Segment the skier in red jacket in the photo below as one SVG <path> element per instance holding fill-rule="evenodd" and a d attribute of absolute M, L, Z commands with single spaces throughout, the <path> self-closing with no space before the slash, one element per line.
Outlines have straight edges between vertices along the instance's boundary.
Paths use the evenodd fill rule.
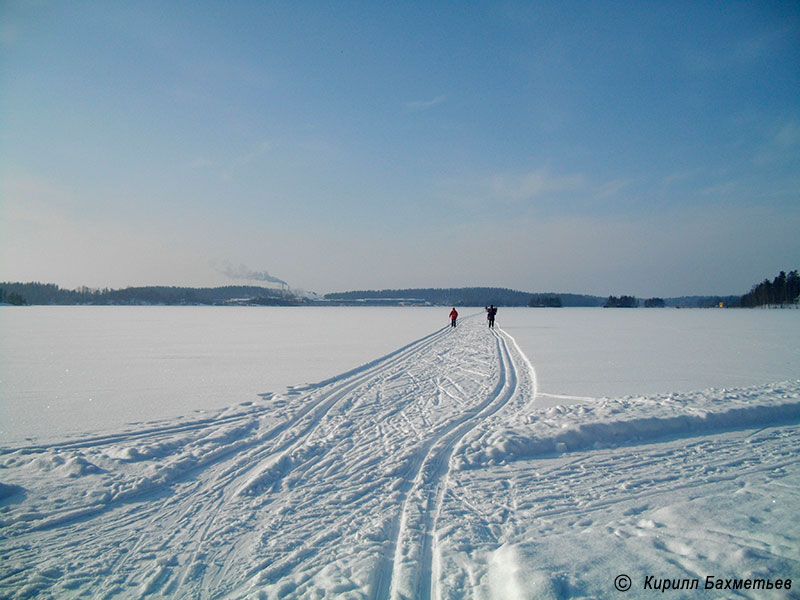
<path fill-rule="evenodd" d="M 454 306 L 449 315 L 451 320 L 451 327 L 455 328 L 456 326 L 456 321 L 458 316 L 458 312 L 456 310 Z"/>

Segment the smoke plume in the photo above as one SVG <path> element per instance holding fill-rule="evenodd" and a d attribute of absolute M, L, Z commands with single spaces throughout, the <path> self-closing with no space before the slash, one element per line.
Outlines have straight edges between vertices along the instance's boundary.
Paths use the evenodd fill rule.
<path fill-rule="evenodd" d="M 220 271 L 229 278 L 236 280 L 261 281 L 284 285 L 288 287 L 288 283 L 272 275 L 266 271 L 255 271 L 250 269 L 243 264 L 235 266 L 225 261 Z"/>

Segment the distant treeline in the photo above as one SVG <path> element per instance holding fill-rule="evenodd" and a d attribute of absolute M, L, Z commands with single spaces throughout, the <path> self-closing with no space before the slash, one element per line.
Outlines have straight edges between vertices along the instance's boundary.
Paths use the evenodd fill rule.
<path fill-rule="evenodd" d="M 637 297 L 624 295 L 620 297 L 610 296 L 603 305 L 606 308 L 636 308 L 643 305 L 646 308 L 685 307 L 699 308 L 724 306 L 727 307 L 738 307 L 740 303 L 740 296 L 698 296 L 671 298 L 666 299 L 656 297 L 647 299 L 642 302 Z"/>
<path fill-rule="evenodd" d="M 741 297 L 736 295 L 726 296 L 689 296 L 669 298 L 664 299 L 656 297 L 643 300 L 643 301 L 633 296 L 628 296 L 624 295 L 619 297 L 613 296 L 609 296 L 602 305 L 607 308 L 636 308 L 642 306 L 646 308 L 662 308 L 666 307 L 687 308 L 706 308 L 723 306 L 724 307 L 740 307 Z"/>
<path fill-rule="evenodd" d="M 563 303 L 559 295 L 544 295 L 536 294 L 530 300 L 528 306 L 532 307 L 551 308 L 559 308 L 563 306 Z"/>
<path fill-rule="evenodd" d="M 9 304 L 19 306 L 28 304 L 27 303 L 26 299 L 18 293 L 14 291 L 7 292 L 4 289 L 0 288 L 0 304 Z"/>
<path fill-rule="evenodd" d="M 351 291 L 327 294 L 321 299 L 313 300 L 299 297 L 290 291 L 254 286 L 227 286 L 211 288 L 170 287 L 166 286 L 132 287 L 121 289 L 92 289 L 84 287 L 73 290 L 63 289 L 56 284 L 31 283 L 0 283 L 0 302 L 8 304 L 61 305 L 270 305 L 277 306 L 300 305 L 389 305 L 486 306 L 492 304 L 505 307 L 638 307 L 641 303 L 636 297 L 629 295 L 603 297 L 588 295 L 557 293 L 532 293 L 504 288 L 482 287 L 456 288 L 423 288 Z M 782 271 L 772 282 L 766 279 L 743 296 L 688 296 L 673 298 L 649 298 L 642 303 L 646 307 L 710 307 L 714 306 L 739 307 L 797 304 L 800 296 L 800 277 L 796 269 L 787 274 Z"/>
<path fill-rule="evenodd" d="M 32 283 L 5 283 L 0 283 L 0 297 L 6 298 L 5 302 L 12 304 L 20 303 L 39 305 L 217 305 L 241 303 L 264 305 L 292 305 L 301 302 L 296 297 L 283 291 L 256 286 L 228 286 L 213 288 L 195 288 L 162 286 L 132 287 L 118 290 L 110 289 L 92 289 L 84 287 L 73 290 L 64 289 L 54 284 Z M 12 298 L 21 300 L 13 303 Z"/>
<path fill-rule="evenodd" d="M 800 276 L 797 270 L 792 270 L 788 275 L 783 271 L 771 281 L 767 279 L 753 287 L 750 292 L 742 296 L 697 296 L 667 299 L 653 298 L 644 301 L 644 307 L 662 307 L 666 306 L 689 307 L 715 307 L 720 306 L 749 308 L 763 306 L 782 306 L 797 305 L 800 301 Z M 610 297 L 602 304 L 606 307 L 639 307 L 639 300 L 632 296 Z"/>
<path fill-rule="evenodd" d="M 620 297 L 610 296 L 604 304 L 604 308 L 634 308 L 638 307 L 638 301 L 635 297 L 631 296 L 626 296 L 624 295 Z"/>
<path fill-rule="evenodd" d="M 602 306 L 604 299 L 594 296 L 567 294 L 535 294 L 504 288 L 472 287 L 470 288 L 425 288 L 353 291 L 327 294 L 323 297 L 329 301 L 360 303 L 376 300 L 395 300 L 399 302 L 420 303 L 443 306 L 487 306 L 491 304 L 508 307 L 515 306 L 532 306 L 531 302 L 541 298 L 543 302 L 547 301 L 551 302 L 554 297 L 559 299 L 562 306 Z"/>
<path fill-rule="evenodd" d="M 426 288 L 354 291 L 326 294 L 324 299 L 333 303 L 350 304 L 384 304 L 395 303 L 461 306 L 485 306 L 492 304 L 497 306 L 562 307 L 639 307 L 640 301 L 633 296 L 609 297 L 560 293 L 532 293 L 500 288 Z M 644 301 L 644 307 L 705 307 L 718 306 L 721 302 L 725 306 L 739 306 L 740 296 L 686 296 L 665 299 L 651 298 Z"/>
<path fill-rule="evenodd" d="M 800 277 L 797 270 L 793 270 L 788 275 L 783 271 L 770 282 L 767 278 L 761 283 L 754 286 L 749 293 L 745 294 L 741 299 L 741 306 L 748 307 L 797 304 L 800 299 Z"/>

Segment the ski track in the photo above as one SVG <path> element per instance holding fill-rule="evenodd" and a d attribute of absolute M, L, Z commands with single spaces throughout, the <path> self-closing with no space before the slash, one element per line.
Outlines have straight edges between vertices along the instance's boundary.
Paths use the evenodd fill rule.
<path fill-rule="evenodd" d="M 374 598 L 411 599 L 425 600 L 438 597 L 436 588 L 435 567 L 437 563 L 437 535 L 436 528 L 444 496 L 447 490 L 453 452 L 464 437 L 478 422 L 504 408 L 514 396 L 521 396 L 518 367 L 512 357 L 506 340 L 507 334 L 499 329 L 490 331 L 496 340 L 499 363 L 499 379 L 495 388 L 482 402 L 449 424 L 447 428 L 427 443 L 416 468 L 410 489 L 406 492 L 396 531 L 391 572 L 380 572 Z"/>
<path fill-rule="evenodd" d="M 716 462 L 699 462 L 694 456 L 710 443 L 702 436 L 680 451 L 653 445 L 620 457 L 612 450 L 585 449 L 574 459 L 535 455 L 539 446 L 514 441 L 530 437 L 525 427 L 547 427 L 560 421 L 531 418 L 538 392 L 535 369 L 511 336 L 498 327 L 489 331 L 480 315 L 470 315 L 390 354 L 334 378 L 236 406 L 214 415 L 163 423 L 144 424 L 124 431 L 26 447 L 0 449 L 0 509 L 0 597 L 118 598 L 139 597 L 243 598 L 328 597 L 380 600 L 436 600 L 460 596 L 465 589 L 478 590 L 480 597 L 498 597 L 485 587 L 497 575 L 476 566 L 455 549 L 484 544 L 502 548 L 486 563 L 502 571 L 520 560 L 517 549 L 505 546 L 535 522 L 537 534 L 548 535 L 554 523 L 590 527 L 600 512 L 625 502 L 632 520 L 654 496 L 708 484 L 724 484 L 745 473 L 764 476 L 790 468 L 795 445 L 778 452 L 755 430 L 751 442 L 761 455 L 743 457 L 738 440 L 716 445 Z M 800 414 L 796 390 L 793 402 L 750 410 L 755 422 Z M 620 486 L 604 473 L 621 465 L 643 475 Z M 660 474 L 661 453 L 677 459 L 677 472 Z M 612 421 L 613 433 L 641 432 L 628 421 Z M 615 535 L 635 536 L 636 523 L 616 524 Z M 496 474 L 507 458 L 520 463 L 503 475 Z M 597 428 L 582 434 L 603 441 Z"/>
<path fill-rule="evenodd" d="M 214 417 L 152 425 L 121 432 L 3 451 L 14 458 L 13 464 L 46 460 L 60 466 L 63 456 L 79 457 L 104 474 L 112 470 L 98 459 L 118 456 L 122 467 L 147 466 L 146 475 L 117 476 L 115 495 L 92 502 L 61 499 L 4 521 L 3 556 L 13 557 L 18 568 L 6 574 L 18 597 L 34 596 L 45 590 L 57 590 L 61 597 L 81 597 L 87 589 L 98 598 L 176 594 L 197 597 L 242 597 L 254 588 L 274 585 L 299 590 L 310 580 L 303 575 L 324 566 L 330 555 L 318 556 L 314 549 L 338 544 L 343 536 L 377 558 L 377 573 L 370 574 L 369 559 L 363 575 L 373 598 L 385 598 L 400 574 L 394 574 L 395 552 L 420 541 L 425 563 L 414 575 L 430 590 L 437 514 L 445 488 L 450 458 L 459 440 L 478 420 L 501 409 L 514 393 L 506 379 L 517 380 L 507 345 L 501 335 L 488 333 L 466 318 L 456 330 L 444 328 L 378 360 L 320 384 L 294 389 L 261 405 L 248 403 Z M 50 547 L 49 556 L 72 556 L 72 569 L 37 564 L 37 547 Z M 388 516 L 385 531 L 363 532 L 374 526 L 357 505 L 364 504 Z M 419 508 L 424 535 L 412 543 L 408 519 L 413 504 Z M 488 357 L 485 347 L 475 352 L 473 340 L 494 341 L 494 368 L 479 364 Z M 418 493 L 428 496 L 425 506 L 416 502 Z"/>

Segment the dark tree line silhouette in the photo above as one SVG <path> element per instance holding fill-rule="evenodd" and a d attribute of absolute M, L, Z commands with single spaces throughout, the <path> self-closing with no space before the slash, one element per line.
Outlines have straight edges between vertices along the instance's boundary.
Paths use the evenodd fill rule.
<path fill-rule="evenodd" d="M 4 289 L 0 287 L 0 304 L 9 304 L 19 306 L 27 304 L 27 300 L 22 296 L 18 293 L 14 291 L 8 292 Z"/>
<path fill-rule="evenodd" d="M 11 303 L 10 297 L 16 296 L 24 299 L 25 303 L 37 305 L 134 305 L 141 304 L 164 305 L 211 305 L 226 304 L 240 299 L 253 304 L 266 305 L 278 305 L 295 304 L 299 301 L 293 296 L 282 291 L 258 286 L 226 286 L 214 288 L 195 288 L 162 286 L 132 287 L 118 290 L 110 289 L 93 289 L 82 287 L 74 290 L 62 289 L 56 284 L 32 283 L 0 283 L 7 298 L 6 302 Z"/>
<path fill-rule="evenodd" d="M 783 271 L 771 281 L 766 279 L 761 283 L 754 286 L 749 293 L 742 296 L 740 304 L 743 307 L 750 307 L 774 305 L 786 305 L 797 303 L 800 298 L 800 277 L 797 270 L 793 270 L 788 275 Z"/>
<path fill-rule="evenodd" d="M 634 308 L 638 307 L 638 301 L 635 297 L 631 296 L 626 296 L 624 295 L 620 297 L 610 296 L 604 305 L 605 308 Z"/>
<path fill-rule="evenodd" d="M 644 301 L 644 308 L 664 308 L 666 304 L 663 298 L 650 298 Z"/>
<path fill-rule="evenodd" d="M 416 301 L 441 306 L 487 306 L 492 303 L 496 306 L 517 307 L 532 306 L 531 301 L 536 306 L 541 306 L 540 302 L 554 302 L 553 297 L 561 302 L 561 306 L 602 306 L 603 299 L 596 296 L 573 294 L 536 294 L 504 288 L 484 287 L 468 287 L 466 288 L 422 288 L 375 290 L 364 290 L 330 293 L 323 296 L 327 301 L 346 302 L 354 303 L 374 300 L 401 301 Z"/>
<path fill-rule="evenodd" d="M 54 284 L 38 283 L 6 283 L 0 283 L 0 303 L 22 305 L 132 305 L 141 304 L 164 305 L 225 305 L 232 304 L 277 305 L 319 304 L 317 301 L 301 298 L 289 291 L 255 286 L 227 286 L 211 288 L 196 288 L 163 286 L 133 287 L 122 289 L 92 289 L 85 287 L 72 290 L 63 289 Z M 606 298 L 588 295 L 547 293 L 535 294 L 505 288 L 471 287 L 467 288 L 422 288 L 342 292 L 326 294 L 323 301 L 332 304 L 426 304 L 442 306 L 485 306 L 492 304 L 497 306 L 566 307 L 638 307 L 640 301 L 634 296 L 610 296 Z M 771 281 L 767 279 L 753 287 L 750 292 L 742 296 L 692 296 L 665 299 L 651 298 L 644 301 L 644 307 L 683 306 L 734 306 L 749 307 L 796 304 L 800 299 L 800 276 L 796 269 L 788 273 L 783 271 Z"/>
<path fill-rule="evenodd" d="M 562 299 L 557 295 L 536 295 L 531 298 L 529 305 L 531 307 L 538 307 L 561 308 L 563 305 Z"/>

